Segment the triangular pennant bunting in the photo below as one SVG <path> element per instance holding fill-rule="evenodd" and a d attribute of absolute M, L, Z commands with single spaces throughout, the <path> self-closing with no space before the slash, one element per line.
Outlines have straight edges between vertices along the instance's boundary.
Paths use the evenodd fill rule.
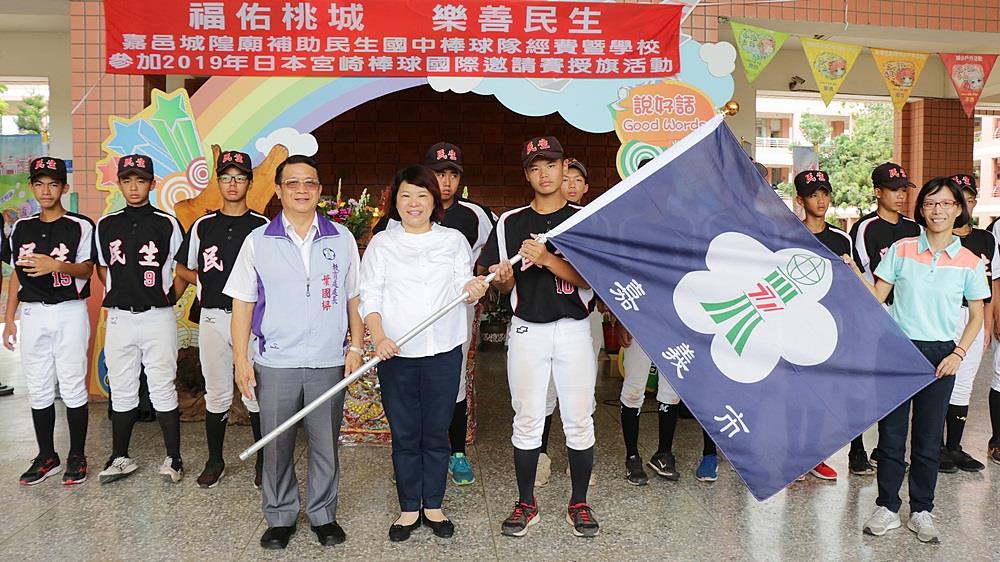
<path fill-rule="evenodd" d="M 889 50 L 871 48 L 871 53 L 887 87 L 896 110 L 900 111 L 906 103 L 926 63 L 929 53 Z"/>
<path fill-rule="evenodd" d="M 735 38 L 736 45 L 745 70 L 748 82 L 752 83 L 773 59 L 788 38 L 789 34 L 752 26 L 735 22 L 730 22 Z"/>
<path fill-rule="evenodd" d="M 855 62 L 863 47 L 856 45 L 805 38 L 801 38 L 803 48 L 824 103 L 828 105 L 839 90 Z"/>
<path fill-rule="evenodd" d="M 989 77 L 997 58 L 997 54 L 952 54 L 940 53 L 941 58 L 967 115 L 971 117 Z"/>

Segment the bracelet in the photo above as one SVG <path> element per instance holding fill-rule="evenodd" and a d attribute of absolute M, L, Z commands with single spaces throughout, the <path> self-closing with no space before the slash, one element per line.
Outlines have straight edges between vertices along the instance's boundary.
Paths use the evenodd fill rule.
<path fill-rule="evenodd" d="M 955 348 L 958 349 L 962 350 L 963 354 L 964 354 L 968 353 L 966 352 L 968 351 L 960 346 L 956 345 Z M 962 356 L 964 359 L 964 355 Z"/>
<path fill-rule="evenodd" d="M 961 355 L 954 351 L 952 351 L 951 354 L 953 354 L 957 356 L 962 360 L 964 361 L 965 357 L 964 355 Z"/>
<path fill-rule="evenodd" d="M 348 348 L 348 352 L 354 352 L 358 354 L 363 356 L 363 350 L 360 348 L 356 346 L 351 346 Z"/>

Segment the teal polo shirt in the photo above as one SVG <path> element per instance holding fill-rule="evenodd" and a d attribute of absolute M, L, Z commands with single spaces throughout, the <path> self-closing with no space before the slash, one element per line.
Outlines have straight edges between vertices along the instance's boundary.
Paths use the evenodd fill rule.
<path fill-rule="evenodd" d="M 963 297 L 969 301 L 982 300 L 991 295 L 983 259 L 962 246 L 958 236 L 952 236 L 952 243 L 942 251 L 932 252 L 924 230 L 918 237 L 902 239 L 892 244 L 874 272 L 874 276 L 893 285 L 895 298 L 890 313 L 901 329 L 911 340 L 944 342 L 954 340 L 962 314 L 961 310 Z"/>

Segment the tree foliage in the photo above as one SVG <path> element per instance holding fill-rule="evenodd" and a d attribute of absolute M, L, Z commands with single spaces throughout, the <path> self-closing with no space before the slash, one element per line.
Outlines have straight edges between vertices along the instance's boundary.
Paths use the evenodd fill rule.
<path fill-rule="evenodd" d="M 853 114 L 853 125 L 850 132 L 839 136 L 831 143 L 817 147 L 820 168 L 828 172 L 834 190 L 832 204 L 836 207 L 856 207 L 861 215 L 870 210 L 874 197 L 871 175 L 872 170 L 881 163 L 891 160 L 893 147 L 893 110 L 891 104 L 862 104 Z M 794 186 L 789 183 L 779 185 L 778 190 L 789 196 L 795 196 Z M 803 115 L 800 128 L 811 143 L 819 134 L 812 138 L 806 131 L 807 115 Z M 820 121 L 809 115 L 812 120 Z"/>
<path fill-rule="evenodd" d="M 816 150 L 825 142 L 829 139 L 832 133 L 832 128 L 825 122 L 810 113 L 804 113 L 801 117 L 799 127 L 802 134 Z"/>
<path fill-rule="evenodd" d="M 46 130 L 47 112 L 47 103 L 45 98 L 41 95 L 32 95 L 23 99 L 20 104 L 17 119 L 17 124 L 20 130 L 24 132 L 32 132 L 41 134 Z"/>
<path fill-rule="evenodd" d="M 4 100 L 0 99 L 0 115 L 4 115 L 8 108 L 9 104 Z M 0 94 L 5 93 L 8 89 L 6 85 L 0 83 Z"/>

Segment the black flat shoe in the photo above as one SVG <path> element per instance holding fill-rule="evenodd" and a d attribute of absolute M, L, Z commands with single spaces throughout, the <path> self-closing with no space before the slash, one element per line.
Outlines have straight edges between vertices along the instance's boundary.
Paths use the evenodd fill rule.
<path fill-rule="evenodd" d="M 286 548 L 291 537 L 296 531 L 295 525 L 288 527 L 272 527 L 267 529 L 260 539 L 261 546 L 265 549 L 274 550 Z"/>
<path fill-rule="evenodd" d="M 450 538 L 453 536 L 455 527 L 453 523 L 448 519 L 441 521 L 432 521 L 422 514 L 421 516 L 423 524 L 431 529 L 435 536 L 442 538 Z"/>
<path fill-rule="evenodd" d="M 420 527 L 421 523 L 419 517 L 413 524 L 407 525 L 391 524 L 388 534 L 390 541 L 395 542 L 402 542 L 409 539 L 412 531 Z"/>
<path fill-rule="evenodd" d="M 331 546 L 343 543 L 346 539 L 346 535 L 344 531 L 338 523 L 336 521 L 319 526 L 311 526 L 312 531 L 317 535 L 319 543 L 325 546 Z"/>

